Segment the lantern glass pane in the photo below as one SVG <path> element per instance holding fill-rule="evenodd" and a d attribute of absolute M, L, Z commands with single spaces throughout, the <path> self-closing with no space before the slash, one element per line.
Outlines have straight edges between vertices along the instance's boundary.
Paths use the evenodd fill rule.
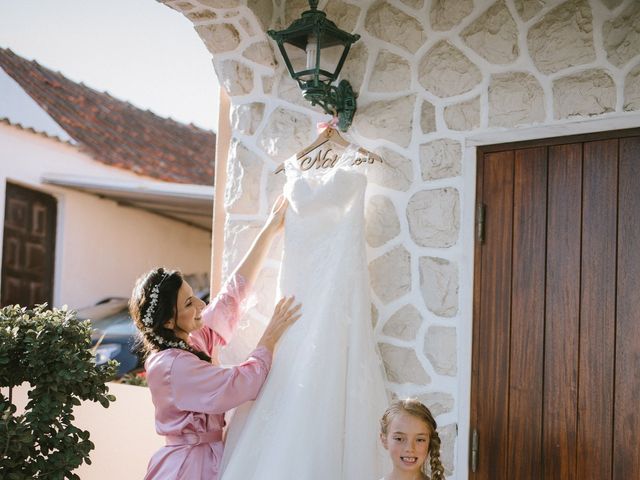
<path fill-rule="evenodd" d="M 340 44 L 329 46 L 322 48 L 321 52 L 320 67 L 321 72 L 327 79 L 329 81 L 335 80 L 335 72 L 345 47 L 344 45 Z"/>
<path fill-rule="evenodd" d="M 307 56 L 305 51 L 289 43 L 284 43 L 283 45 L 284 47 L 295 74 L 298 74 L 306 69 Z"/>

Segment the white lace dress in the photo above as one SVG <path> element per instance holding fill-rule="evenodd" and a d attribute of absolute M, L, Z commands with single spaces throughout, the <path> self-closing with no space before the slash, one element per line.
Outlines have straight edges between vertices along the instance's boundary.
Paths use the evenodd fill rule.
<path fill-rule="evenodd" d="M 387 469 L 387 457 L 379 442 L 379 420 L 387 406 L 388 400 L 384 389 L 381 363 L 375 348 L 372 332 L 370 295 L 364 236 L 364 196 L 367 182 L 362 167 L 352 167 L 353 151 L 347 150 L 333 170 L 301 172 L 292 161 L 287 162 L 285 193 L 290 203 L 286 218 L 283 260 L 280 273 L 278 295 L 294 295 L 303 305 L 302 318 L 283 335 L 275 355 L 272 369 L 256 401 L 237 412 L 230 425 L 223 461 L 222 480 L 366 480 L 379 478 Z"/>

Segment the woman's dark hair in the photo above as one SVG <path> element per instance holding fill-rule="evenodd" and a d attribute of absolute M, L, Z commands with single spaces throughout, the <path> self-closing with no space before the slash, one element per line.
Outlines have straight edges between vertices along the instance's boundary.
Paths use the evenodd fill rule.
<path fill-rule="evenodd" d="M 136 347 L 146 355 L 169 348 L 180 348 L 194 354 L 204 361 L 210 362 L 211 358 L 207 354 L 193 348 L 176 336 L 174 331 L 164 326 L 167 321 L 177 316 L 177 302 L 178 292 L 184 280 L 181 272 L 174 270 L 168 270 L 161 267 L 147 272 L 137 280 L 129 302 L 129 310 L 140 335 Z"/>

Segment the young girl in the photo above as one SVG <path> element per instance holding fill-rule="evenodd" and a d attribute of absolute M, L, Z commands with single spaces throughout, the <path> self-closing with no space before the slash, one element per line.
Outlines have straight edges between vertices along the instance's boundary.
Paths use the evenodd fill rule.
<path fill-rule="evenodd" d="M 441 443 L 437 430 L 437 425 L 429 409 L 416 399 L 407 399 L 394 402 L 385 412 L 380 422 L 381 427 L 380 438 L 385 449 L 389 451 L 393 467 L 392 471 L 381 480 L 430 480 L 426 473 L 428 459 L 431 470 L 431 480 L 445 480 L 444 469 L 440 460 L 440 447 Z"/>

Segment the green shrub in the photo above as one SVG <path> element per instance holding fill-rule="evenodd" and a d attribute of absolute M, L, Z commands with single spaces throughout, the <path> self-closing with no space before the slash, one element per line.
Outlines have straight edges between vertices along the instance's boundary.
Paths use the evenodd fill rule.
<path fill-rule="evenodd" d="M 73 408 L 84 400 L 99 402 L 105 408 L 116 398 L 108 393 L 106 382 L 115 375 L 116 361 L 102 367 L 95 367 L 91 350 L 91 329 L 89 321 L 80 322 L 75 317 L 75 312 L 59 309 L 48 309 L 43 304 L 30 309 L 14 305 L 0 309 L 0 402 L 0 477 L 4 480 L 17 480 L 45 478 L 49 480 L 80 479 L 71 472 L 85 462 L 90 465 L 89 453 L 94 447 L 89 433 L 73 425 Z M 24 414 L 18 415 L 12 401 L 12 389 L 24 382 L 29 382 L 28 402 Z"/>

